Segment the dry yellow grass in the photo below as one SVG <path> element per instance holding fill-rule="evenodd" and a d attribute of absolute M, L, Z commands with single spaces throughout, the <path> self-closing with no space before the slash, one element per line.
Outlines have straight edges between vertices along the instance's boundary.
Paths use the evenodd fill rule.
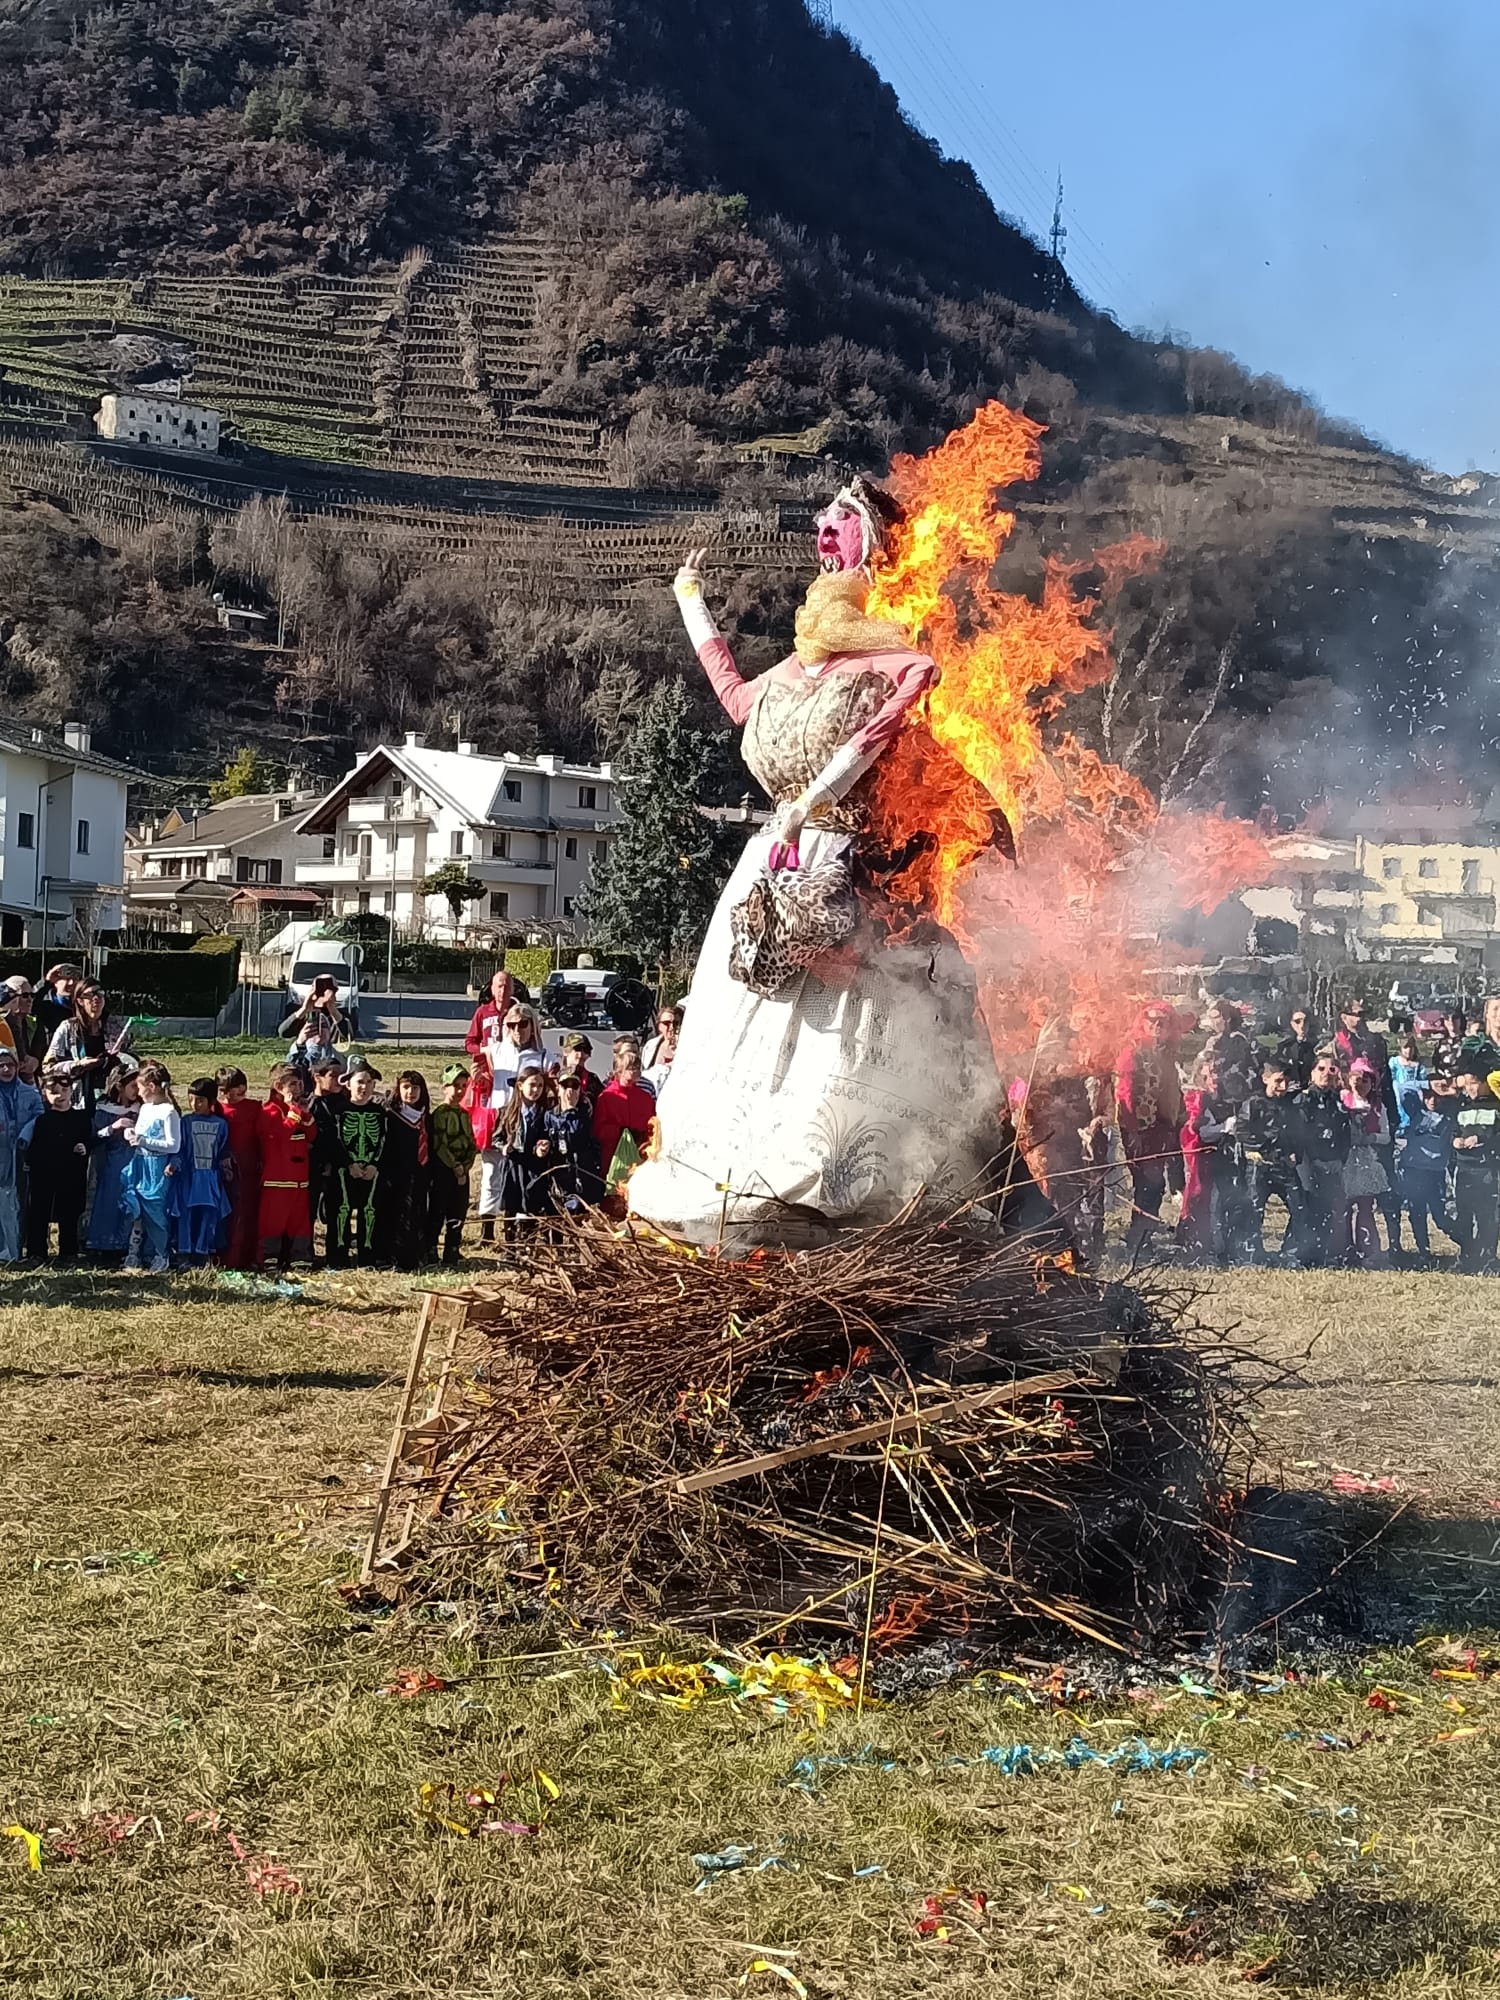
<path fill-rule="evenodd" d="M 499 1664 L 530 1635 L 475 1631 L 480 1607 L 458 1603 L 419 1620 L 349 1611 L 336 1586 L 351 1577 L 410 1327 L 410 1291 L 393 1277 L 314 1282 L 304 1304 L 244 1303 L 199 1280 L 154 1282 L 12 1278 L 0 1298 L 6 1417 L 0 1633 L 0 1819 L 43 1834 L 43 1869 L 30 1872 L 22 1839 L 0 1838 L 0 1977 L 8 1994 L 89 2000 L 416 2000 L 438 1995 L 710 2000 L 793 1992 L 761 1959 L 823 1996 L 1105 1997 L 1241 1994 L 1245 1967 L 1270 1957 L 1269 1986 L 1431 2000 L 1500 1988 L 1491 1924 L 1500 1920 L 1500 1695 L 1485 1681 L 1433 1681 L 1431 1648 L 1349 1665 L 1341 1681 L 1231 1702 L 1172 1687 L 1049 1713 L 967 1685 L 813 1729 L 721 1708 L 616 1707 L 591 1655 L 556 1669 Z M 1297 1346 L 1322 1328 L 1305 1387 L 1274 1398 L 1263 1436 L 1267 1459 L 1316 1460 L 1289 1475 L 1324 1488 L 1337 1464 L 1391 1474 L 1471 1522 L 1500 1487 L 1500 1449 L 1485 1368 L 1496 1287 L 1445 1279 L 1251 1273 L 1223 1281 L 1216 1305 L 1266 1345 Z M 487 1784 L 542 1766 L 561 1791 L 539 1836 L 465 1840 L 416 1816 L 421 1783 Z M 1095 1766 L 1008 1779 L 975 1758 L 990 1744 L 1065 1744 L 1081 1720 L 1102 1750 L 1133 1732 L 1210 1751 L 1193 1774 L 1129 1775 Z M 1274 1900 L 1227 1930 L 1208 1963 L 1182 1963 L 1162 1948 L 1183 1898 L 1244 1869 L 1315 1914 L 1322 1959 L 1296 1943 Z M 922 1897 L 952 1884 L 986 1892 L 989 1916 L 939 1942 L 916 1935 Z M 693 1854 L 739 1842 L 799 1865 L 729 1874 L 699 1895 Z M 830 1769 L 812 1795 L 782 1782 L 804 1754 L 858 1756 L 869 1745 L 898 1765 Z M 303 1894 L 257 1897 L 223 1830 L 299 1879 Z M 424 1667 L 456 1685 L 412 1702 L 375 1693 L 402 1667 Z M 1366 1705 L 1377 1679 L 1409 1691 L 1391 1715 Z M 145 1821 L 114 1846 L 101 1833 L 107 1813 Z M 1373 1899 L 1382 1911 L 1377 1952 L 1359 1914 Z M 1318 1750 L 1318 1729 L 1342 1732 L 1357 1748 Z"/>

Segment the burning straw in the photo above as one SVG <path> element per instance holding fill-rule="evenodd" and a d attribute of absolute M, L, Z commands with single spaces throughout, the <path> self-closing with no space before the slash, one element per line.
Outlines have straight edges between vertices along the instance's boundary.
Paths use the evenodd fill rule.
<path fill-rule="evenodd" d="M 888 1224 L 798 1256 L 760 1251 L 742 1262 L 700 1257 L 588 1222 L 539 1249 L 525 1293 L 470 1292 L 467 1310 L 485 1351 L 461 1395 L 431 1492 L 448 1558 L 472 1569 L 476 1538 L 514 1586 L 573 1613 L 768 1630 L 818 1624 L 891 1641 L 1054 1621 L 1095 1639 L 1126 1647 L 1179 1617 L 1199 1586 L 1234 1427 L 1230 1352 L 1174 1309 L 1172 1299 L 1090 1279 L 1028 1239 L 997 1239 L 972 1221 L 911 1206 Z"/>

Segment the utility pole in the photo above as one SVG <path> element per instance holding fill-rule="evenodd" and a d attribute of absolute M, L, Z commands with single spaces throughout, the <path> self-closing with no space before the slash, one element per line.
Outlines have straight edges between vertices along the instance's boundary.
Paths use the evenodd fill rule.
<path fill-rule="evenodd" d="M 1065 270 L 1065 246 L 1069 232 L 1063 220 L 1064 189 L 1062 171 L 1059 166 L 1057 181 L 1055 203 L 1050 235 L 1050 252 L 1052 264 L 1047 283 L 1049 305 L 1055 308 L 1062 301 Z"/>

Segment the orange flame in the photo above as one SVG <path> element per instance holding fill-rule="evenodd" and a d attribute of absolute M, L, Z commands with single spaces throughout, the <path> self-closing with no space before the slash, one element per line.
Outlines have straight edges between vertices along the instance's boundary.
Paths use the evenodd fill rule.
<path fill-rule="evenodd" d="M 929 837 L 886 886 L 894 903 L 927 911 L 954 934 L 979 973 L 979 1005 L 1002 1062 L 1107 1070 L 1149 985 L 1154 936 L 1150 905 L 1210 910 L 1234 890 L 1265 879 L 1271 861 L 1257 830 L 1221 814 L 1162 813 L 1144 784 L 1081 743 L 1064 725 L 1069 698 L 1106 680 L 1112 669 L 1110 633 L 1099 621 L 1103 603 L 1126 578 L 1160 559 L 1161 545 L 1138 536 L 1100 552 L 1087 564 L 1047 558 L 1038 597 L 999 590 L 990 579 L 1016 518 L 995 505 L 997 489 L 1038 477 L 1043 426 L 993 402 L 928 455 L 895 459 L 890 482 L 906 513 L 874 575 L 868 612 L 897 622 L 938 661 L 943 676 L 928 697 L 924 728 L 908 729 L 876 768 L 870 818 L 877 844 L 898 854 L 915 828 Z M 996 828 L 995 806 L 1008 822 L 1019 864 L 1012 867 Z"/>

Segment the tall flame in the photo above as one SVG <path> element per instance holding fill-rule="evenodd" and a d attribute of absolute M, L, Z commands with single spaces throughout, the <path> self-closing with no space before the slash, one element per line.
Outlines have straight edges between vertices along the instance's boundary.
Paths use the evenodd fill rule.
<path fill-rule="evenodd" d="M 890 482 L 906 513 L 876 571 L 868 611 L 901 624 L 942 668 L 921 729 L 909 729 L 877 767 L 871 823 L 879 844 L 895 851 L 916 828 L 930 836 L 889 886 L 894 900 L 927 909 L 954 934 L 977 970 L 980 1006 L 1003 1064 L 1108 1069 L 1139 1003 L 1151 993 L 1150 905 L 1210 910 L 1234 890 L 1265 879 L 1271 860 L 1256 829 L 1221 814 L 1163 813 L 1141 781 L 1079 742 L 1066 725 L 1069 698 L 1108 679 L 1114 662 L 1100 609 L 1122 579 L 1159 559 L 1162 546 L 1138 537 L 1100 552 L 1086 565 L 1048 558 L 1038 599 L 997 589 L 990 578 L 1016 518 L 995 505 L 996 490 L 1039 476 L 1042 426 L 995 402 L 926 456 L 897 458 Z M 993 803 L 1003 811 L 1015 842 L 1016 864 L 996 853 Z"/>

